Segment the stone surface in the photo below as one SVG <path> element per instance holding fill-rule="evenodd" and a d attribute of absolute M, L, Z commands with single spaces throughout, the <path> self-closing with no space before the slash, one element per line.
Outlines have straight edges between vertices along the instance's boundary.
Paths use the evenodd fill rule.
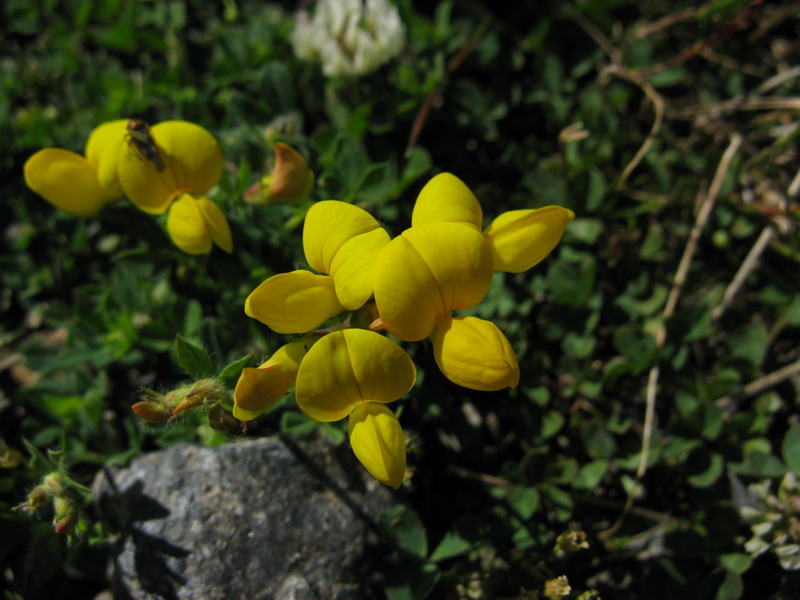
<path fill-rule="evenodd" d="M 283 436 L 228 444 L 214 448 L 180 445 L 138 457 L 125 469 L 102 472 L 94 482 L 96 506 L 111 531 L 118 536 L 117 554 L 112 557 L 114 597 L 139 599 L 248 600 L 350 600 L 384 597 L 373 577 L 376 561 L 382 553 L 373 525 L 376 514 L 395 502 L 390 490 L 372 479 L 357 463 L 348 447 L 336 448 L 322 438 L 307 443 Z"/>

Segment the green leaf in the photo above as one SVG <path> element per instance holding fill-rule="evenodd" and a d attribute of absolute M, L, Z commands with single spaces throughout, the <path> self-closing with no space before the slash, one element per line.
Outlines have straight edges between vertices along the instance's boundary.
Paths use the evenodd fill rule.
<path fill-rule="evenodd" d="M 782 448 L 784 461 L 788 470 L 796 474 L 800 475 L 800 425 L 793 425 L 786 434 L 783 441 Z"/>
<path fill-rule="evenodd" d="M 180 367 L 189 375 L 197 379 L 201 379 L 213 375 L 215 371 L 214 366 L 209 355 L 201 348 L 187 341 L 182 336 L 177 335 L 175 339 L 175 345 L 176 359 Z"/>
<path fill-rule="evenodd" d="M 731 570 L 725 570 L 725 576 L 719 588 L 715 597 L 715 600 L 735 600 L 742 597 L 743 589 L 743 585 L 740 574 Z"/>
<path fill-rule="evenodd" d="M 307 417 L 300 411 L 295 410 L 286 412 L 281 415 L 281 430 L 286 433 L 293 433 L 303 435 L 311 433 L 319 429 L 320 423 Z"/>
<path fill-rule="evenodd" d="M 475 516 L 467 515 L 456 520 L 433 552 L 430 557 L 430 561 L 440 561 L 460 555 L 472 549 L 475 545 L 486 537 L 488 533 L 488 526 L 486 522 Z"/>
<path fill-rule="evenodd" d="M 540 430 L 540 434 L 544 439 L 548 439 L 559 432 L 563 426 L 566 419 L 562 413 L 556 410 L 551 410 L 544 414 Z"/>
<path fill-rule="evenodd" d="M 219 378 L 225 383 L 231 382 L 239 377 L 243 369 L 252 363 L 253 355 L 249 354 L 233 362 L 224 367 L 219 374 Z"/>
<path fill-rule="evenodd" d="M 440 572 L 437 566 L 431 563 L 413 563 L 405 562 L 386 573 L 386 592 L 390 600 L 422 600 L 428 596 L 440 577 Z"/>
<path fill-rule="evenodd" d="M 597 460 L 583 465 L 575 478 L 572 482 L 572 487 L 576 489 L 585 490 L 590 490 L 595 488 L 601 481 L 607 469 L 609 463 L 605 460 Z"/>
<path fill-rule="evenodd" d="M 515 485 L 509 489 L 506 499 L 511 506 L 521 519 L 527 520 L 535 513 L 539 506 L 540 500 L 539 493 L 536 488 Z"/>
<path fill-rule="evenodd" d="M 724 470 L 724 460 L 721 455 L 714 453 L 708 459 L 703 466 L 705 467 L 703 471 L 689 477 L 688 480 L 693 487 L 700 488 L 707 488 L 714 484 L 722 474 Z"/>
<path fill-rule="evenodd" d="M 427 555 L 428 547 L 426 531 L 422 522 L 416 513 L 410 508 L 404 505 L 396 505 L 383 511 L 378 515 L 377 524 L 379 529 L 388 539 L 392 541 L 399 551 L 410 558 L 423 559 Z"/>
<path fill-rule="evenodd" d="M 757 451 L 753 451 L 748 453 L 745 461 L 741 463 L 733 463 L 729 465 L 730 470 L 740 475 L 749 475 L 759 477 L 780 477 L 784 475 L 786 470 L 779 458 L 773 455 Z"/>
<path fill-rule="evenodd" d="M 742 553 L 730 553 L 728 554 L 724 554 L 719 557 L 719 563 L 727 569 L 736 573 L 744 573 L 750 568 L 753 559 L 750 555 Z"/>

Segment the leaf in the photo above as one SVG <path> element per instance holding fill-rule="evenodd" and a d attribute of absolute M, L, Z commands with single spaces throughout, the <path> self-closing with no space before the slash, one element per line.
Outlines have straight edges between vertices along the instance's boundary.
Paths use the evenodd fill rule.
<path fill-rule="evenodd" d="M 208 377 L 214 374 L 215 369 L 210 357 L 203 349 L 187 341 L 182 336 L 177 335 L 175 339 L 175 345 L 176 359 L 180 367 L 189 375 L 197 379 Z"/>
<path fill-rule="evenodd" d="M 730 553 L 728 554 L 724 554 L 719 557 L 720 564 L 730 571 L 737 573 L 744 573 L 750 568 L 753 559 L 750 555 L 742 553 Z"/>
<path fill-rule="evenodd" d="M 488 526 L 486 522 L 479 518 L 471 515 L 467 515 L 456 520 L 433 552 L 430 557 L 430 561 L 440 561 L 460 555 L 472 549 L 475 545 L 486 537 L 488 533 Z"/>
<path fill-rule="evenodd" d="M 515 485 L 509 490 L 506 498 L 508 502 L 521 519 L 527 520 L 535 513 L 539 506 L 540 502 L 539 492 L 533 487 L 527 487 Z"/>
<path fill-rule="evenodd" d="M 704 465 L 706 467 L 703 471 L 689 477 L 688 480 L 693 487 L 700 488 L 707 488 L 715 483 L 723 472 L 725 463 L 721 455 L 713 453 Z"/>
<path fill-rule="evenodd" d="M 405 562 L 386 573 L 386 592 L 390 600 L 422 600 L 428 596 L 440 577 L 440 572 L 437 566 L 431 563 L 413 563 Z"/>
<path fill-rule="evenodd" d="M 782 449 L 784 461 L 788 470 L 796 474 L 800 475 L 800 425 L 793 425 L 786 434 L 783 441 Z"/>
<path fill-rule="evenodd" d="M 377 524 L 379 529 L 397 548 L 401 553 L 411 558 L 422 559 L 427 555 L 428 547 L 426 531 L 422 522 L 416 513 L 410 508 L 404 505 L 396 505 L 383 511 L 378 515 Z"/>
<path fill-rule="evenodd" d="M 576 489 L 585 490 L 590 490 L 595 488 L 600 482 L 608 467 L 608 461 L 604 460 L 596 460 L 582 466 L 578 474 L 572 482 L 572 487 Z"/>
<path fill-rule="evenodd" d="M 253 357 L 252 353 L 245 356 L 225 366 L 219 374 L 219 378 L 225 383 L 232 382 L 233 380 L 238 378 L 244 368 L 251 364 Z"/>

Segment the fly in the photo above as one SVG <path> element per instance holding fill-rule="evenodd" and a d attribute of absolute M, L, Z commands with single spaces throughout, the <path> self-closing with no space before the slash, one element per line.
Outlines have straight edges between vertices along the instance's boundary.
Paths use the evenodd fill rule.
<path fill-rule="evenodd" d="M 158 172 L 163 172 L 166 167 L 153 138 L 151 134 L 149 126 L 141 119 L 129 119 L 126 127 L 128 132 L 128 143 L 139 155 L 143 160 L 147 160 L 154 165 Z"/>

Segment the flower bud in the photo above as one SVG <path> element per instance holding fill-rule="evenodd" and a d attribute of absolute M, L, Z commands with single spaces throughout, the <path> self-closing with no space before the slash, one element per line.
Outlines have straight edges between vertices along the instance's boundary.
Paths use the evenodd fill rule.
<path fill-rule="evenodd" d="M 265 176 L 261 180 L 246 191 L 244 196 L 246 201 L 257 204 L 285 203 L 290 204 L 300 204 L 307 199 L 314 185 L 314 175 L 304 158 L 294 149 L 282 142 L 277 142 L 275 146 L 275 164 L 270 174 Z"/>
<path fill-rule="evenodd" d="M 589 547 L 586 534 L 584 531 L 572 530 L 568 530 L 557 536 L 555 550 L 568 553 L 572 553 Z"/>
<path fill-rule="evenodd" d="M 131 408 L 136 415 L 149 423 L 164 423 L 170 420 L 172 416 L 172 412 L 168 407 L 163 404 L 153 400 L 146 400 L 135 403 Z"/>
<path fill-rule="evenodd" d="M 72 500 L 65 496 L 56 496 L 53 501 L 54 514 L 53 523 L 55 530 L 57 534 L 63 534 L 67 535 L 74 534 L 78 516 L 78 512 L 77 508 Z"/>
<path fill-rule="evenodd" d="M 547 581 L 546 580 L 544 587 L 544 597 L 554 600 L 570 595 L 571 589 L 567 577 L 563 575 Z"/>

